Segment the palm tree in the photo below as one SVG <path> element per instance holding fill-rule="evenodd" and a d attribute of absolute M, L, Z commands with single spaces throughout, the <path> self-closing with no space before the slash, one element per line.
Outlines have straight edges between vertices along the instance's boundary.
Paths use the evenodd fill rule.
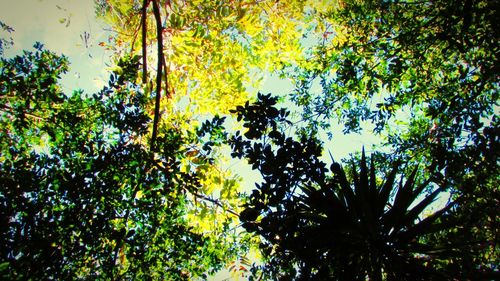
<path fill-rule="evenodd" d="M 258 220 L 255 212 L 256 208 L 248 207 L 242 214 L 244 224 L 261 235 L 273 250 L 271 260 L 276 261 L 282 258 L 282 264 L 294 261 L 293 267 L 299 270 L 299 279 L 340 280 L 408 280 L 451 279 L 444 271 L 438 269 L 433 262 L 437 259 L 448 259 L 459 252 L 459 246 L 451 243 L 442 245 L 424 240 L 427 235 L 446 230 L 454 226 L 455 222 L 449 214 L 455 203 L 450 203 L 440 210 L 424 218 L 422 214 L 444 188 L 438 187 L 431 193 L 424 196 L 424 190 L 432 185 L 430 180 L 416 184 L 417 168 L 406 177 L 401 176 L 401 181 L 397 185 L 398 163 L 394 165 L 382 184 L 378 185 L 373 160 L 368 167 L 364 151 L 363 150 L 359 172 L 353 167 L 351 184 L 347 178 L 344 170 L 337 162 L 330 165 L 333 176 L 319 183 L 302 183 L 300 191 L 272 211 L 261 215 L 262 219 Z"/>

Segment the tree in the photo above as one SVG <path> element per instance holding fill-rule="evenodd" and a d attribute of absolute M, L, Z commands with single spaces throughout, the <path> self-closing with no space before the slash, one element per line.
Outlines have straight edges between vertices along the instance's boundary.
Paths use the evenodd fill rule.
<path fill-rule="evenodd" d="M 466 222 L 457 212 L 463 201 L 459 198 L 432 214 L 423 214 L 439 193 L 448 189 L 442 175 L 436 174 L 422 182 L 417 179 L 418 168 L 412 168 L 411 174 L 398 176 L 398 169 L 403 163 L 395 161 L 387 174 L 377 173 L 373 159 L 368 166 L 364 151 L 359 162 L 354 162 L 349 178 L 339 163 L 333 162 L 329 173 L 324 162 L 318 159 L 322 153 L 321 145 L 314 135 L 299 134 L 294 137 L 285 135 L 291 123 L 287 118 L 289 111 L 275 108 L 277 98 L 266 95 L 260 95 L 254 104 L 247 103 L 234 110 L 238 120 L 242 120 L 246 131 L 242 136 L 240 130 L 227 138 L 235 157 L 247 159 L 249 164 L 261 173 L 263 180 L 250 195 L 240 218 L 246 230 L 257 234 L 262 238 L 261 248 L 267 261 L 262 270 L 274 279 L 324 280 L 328 279 L 345 280 L 408 280 L 435 280 L 476 277 L 490 272 L 479 270 L 483 264 L 476 263 L 469 267 L 460 259 L 470 251 L 476 253 L 480 250 L 481 241 L 439 240 L 432 241 L 429 237 L 435 235 L 453 236 L 448 232 L 461 229 Z M 400 183 L 396 189 L 395 181 L 399 176 Z M 430 188 L 431 194 L 425 194 Z"/>
<path fill-rule="evenodd" d="M 301 59 L 300 35 L 297 29 L 306 22 L 304 8 L 307 4 L 294 1 L 201 1 L 97 1 L 97 12 L 110 26 L 112 31 L 110 41 L 102 43 L 120 54 L 141 54 L 143 61 L 143 82 L 149 81 L 151 74 L 163 73 L 159 76 L 165 84 L 162 103 L 175 102 L 184 97 L 189 96 L 191 110 L 196 113 L 227 113 L 230 108 L 243 103 L 250 97 L 245 87 L 256 86 L 261 75 L 260 70 L 278 70 L 284 62 Z M 154 46 L 155 52 L 149 51 Z"/>
<path fill-rule="evenodd" d="M 369 121 L 375 126 L 374 132 L 383 134 L 394 149 L 408 157 L 429 163 L 439 161 L 438 169 L 449 168 L 449 174 L 456 174 L 456 182 L 481 171 L 464 169 L 464 166 L 480 168 L 487 166 L 491 176 L 498 172 L 497 158 L 498 132 L 498 68 L 494 62 L 498 61 L 498 44 L 497 1 L 464 1 L 458 4 L 447 1 L 345 1 L 339 8 L 317 14 L 319 20 L 331 26 L 329 36 L 319 44 L 310 55 L 310 63 L 306 65 L 296 65 L 289 68 L 298 85 L 292 98 L 297 104 L 304 107 L 303 117 L 310 122 L 312 131 L 322 127 L 327 129 L 331 120 L 345 124 L 345 132 L 361 131 L 361 121 Z M 321 91 L 310 90 L 315 83 L 319 83 Z"/>
<path fill-rule="evenodd" d="M 482 254 L 471 259 L 490 260 L 488 267 L 493 268 L 499 261 L 497 216 L 499 200 L 498 186 L 500 133 L 498 111 L 499 75 L 498 62 L 499 51 L 498 1 L 471 1 L 457 2 L 445 1 L 343 1 L 342 5 L 327 12 L 317 14 L 318 21 L 323 23 L 325 35 L 310 54 L 308 64 L 288 66 L 289 75 L 295 79 L 296 90 L 291 96 L 293 101 L 303 109 L 301 116 L 310 123 L 307 130 L 315 132 L 328 129 L 332 122 L 344 124 L 346 133 L 362 131 L 362 122 L 369 122 L 374 132 L 386 139 L 385 147 L 392 150 L 387 156 L 414 163 L 424 164 L 429 175 L 438 172 L 445 174 L 453 197 L 467 197 L 459 207 L 468 224 L 461 233 L 470 232 L 462 239 L 491 241 Z"/>
<path fill-rule="evenodd" d="M 316 47 L 310 58 L 312 63 L 303 67 L 303 71 L 298 71 L 297 81 L 299 94 L 296 101 L 308 106 L 311 114 L 340 117 L 347 131 L 358 130 L 359 121 L 368 119 L 376 124 L 376 131 L 382 130 L 385 123 L 404 106 L 410 106 L 415 110 L 422 111 L 434 120 L 445 122 L 445 114 L 451 120 L 462 117 L 458 124 L 475 125 L 471 118 L 481 112 L 490 115 L 497 98 L 498 70 L 494 63 L 498 58 L 498 30 L 496 1 L 465 1 L 457 5 L 448 1 L 393 1 L 345 1 L 341 8 L 317 15 L 321 20 L 334 26 L 330 32 L 330 37 Z M 316 96 L 308 91 L 314 79 L 321 80 L 322 96 Z M 475 105 L 473 110 L 463 112 L 459 111 L 467 101 Z M 453 124 L 448 122 L 438 124 L 443 128 Z M 383 98 L 375 98 L 374 94 L 381 94 Z M 422 107 L 425 102 L 428 106 Z"/>
<path fill-rule="evenodd" d="M 41 44 L 36 44 L 34 52 L 25 51 L 23 55 L 0 61 L 1 140 L 0 185 L 0 274 L 9 280 L 94 278 L 103 279 L 187 279 L 203 276 L 218 269 L 233 255 L 243 250 L 233 246 L 236 238 L 228 230 L 232 222 L 220 217 L 224 232 L 203 234 L 187 218 L 201 202 L 218 203 L 200 195 L 199 191 L 207 186 L 202 182 L 204 169 L 186 169 L 187 153 L 193 157 L 198 138 L 175 127 L 162 124 L 158 134 L 158 150 L 153 152 L 140 140 L 146 137 L 151 119 L 146 111 L 151 98 L 134 83 L 138 76 L 139 57 L 122 58 L 110 77 L 109 84 L 100 92 L 90 96 L 78 91 L 68 94 L 62 93 L 57 81 L 68 68 L 67 59 L 45 50 Z M 197 153 L 198 166 L 211 162 L 207 157 Z"/>
<path fill-rule="evenodd" d="M 183 130 L 192 132 L 194 125 L 209 114 L 227 114 L 230 109 L 255 96 L 248 88 L 258 88 L 264 72 L 279 71 L 286 62 L 302 60 L 301 29 L 307 30 L 308 10 L 317 5 L 317 1 L 191 1 L 137 0 L 113 1 L 96 1 L 96 12 L 110 27 L 110 40 L 101 44 L 107 48 L 112 49 L 118 57 L 125 55 L 141 55 L 141 78 L 144 91 L 152 93 L 157 99 L 149 105 L 149 113 L 155 121 L 150 124 L 151 137 L 148 141 L 152 151 L 156 142 L 157 127 L 163 124 L 174 123 Z M 197 169 L 204 169 L 204 183 L 210 182 L 211 188 L 200 190 L 200 195 L 221 201 L 224 210 L 230 209 L 237 210 L 240 205 L 238 185 L 233 183 L 236 177 L 226 172 L 212 177 L 218 171 L 222 170 L 221 157 L 214 156 L 213 164 L 193 165 Z M 218 204 L 197 205 L 198 212 L 189 217 L 199 226 L 201 232 L 217 233 L 225 227 L 219 223 L 235 217 L 230 212 L 222 211 Z"/>

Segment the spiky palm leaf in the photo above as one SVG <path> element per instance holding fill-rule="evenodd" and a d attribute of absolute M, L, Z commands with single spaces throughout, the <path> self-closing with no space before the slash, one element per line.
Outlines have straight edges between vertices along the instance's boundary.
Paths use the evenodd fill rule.
<path fill-rule="evenodd" d="M 411 280 L 445 278 L 428 263 L 431 258 L 446 258 L 457 253 L 456 245 L 431 245 L 422 243 L 421 238 L 427 234 L 441 231 L 454 225 L 451 220 L 443 220 L 443 216 L 454 204 L 450 204 L 426 218 L 421 218 L 423 212 L 434 200 L 443 189 L 439 188 L 419 202 L 415 202 L 430 183 L 430 180 L 416 185 L 417 168 L 413 170 L 404 183 L 395 184 L 399 167 L 395 164 L 382 185 L 378 187 L 373 162 L 369 167 L 363 150 L 359 173 L 353 167 L 352 184 L 348 182 L 344 169 L 336 162 L 331 167 L 333 178 L 319 184 L 307 184 L 303 185 L 301 194 L 296 196 L 293 204 L 289 204 L 285 211 L 280 211 L 269 214 L 259 223 L 260 234 L 267 237 L 284 252 L 294 253 L 299 261 L 301 274 L 305 278 L 315 277 L 319 279 L 332 278 L 343 280 L 366 280 L 366 276 L 373 280 Z M 280 229 L 275 227 L 281 224 Z"/>

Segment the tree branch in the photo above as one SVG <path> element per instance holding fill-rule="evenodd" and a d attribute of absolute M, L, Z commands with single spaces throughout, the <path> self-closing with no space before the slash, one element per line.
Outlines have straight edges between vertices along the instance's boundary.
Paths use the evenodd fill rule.
<path fill-rule="evenodd" d="M 15 112 L 14 114 L 15 109 L 5 104 L 1 106 L 0 111 L 2 111 L 12 116 L 15 116 Z M 45 117 L 43 117 L 30 113 L 29 114 L 26 110 L 22 110 L 22 114 L 24 115 L 38 120 L 38 121 L 43 120 L 43 121 L 47 121 L 49 120 Z"/>
<path fill-rule="evenodd" d="M 224 210 L 237 217 L 239 217 L 239 215 L 236 211 L 229 209 L 220 202 L 220 200 L 211 198 L 207 196 L 188 189 L 185 189 L 188 193 L 199 199 L 210 202 L 211 203 L 222 208 Z M 152 161 L 153 165 L 162 171 L 166 173 L 167 176 L 170 175 L 170 171 L 167 169 L 162 165 L 161 165 L 159 161 Z"/>
<path fill-rule="evenodd" d="M 143 1 L 142 14 L 141 22 L 142 30 L 142 58 L 143 62 L 142 65 L 143 67 L 142 80 L 145 85 L 147 82 L 147 7 L 149 3 L 149 0 L 145 0 Z"/>
<path fill-rule="evenodd" d="M 166 96 L 169 100 L 171 98 L 171 94 L 169 89 L 168 76 L 168 70 L 166 62 L 165 56 L 162 56 L 163 63 L 165 76 L 165 90 Z"/>
<path fill-rule="evenodd" d="M 158 49 L 157 52 L 158 60 L 156 80 L 156 96 L 154 118 L 153 125 L 153 129 L 150 147 L 151 151 L 155 151 L 155 144 L 157 136 L 158 125 L 159 121 L 160 110 L 161 90 L 162 71 L 163 55 L 163 48 L 162 27 L 160 11 L 159 6 L 157 0 L 152 0 L 153 4 L 153 11 L 155 18 L 156 22 L 157 36 L 157 45 Z"/>
<path fill-rule="evenodd" d="M 239 217 L 239 214 L 236 212 L 230 209 L 227 209 L 219 200 L 211 198 L 205 195 L 194 192 L 189 192 L 194 196 L 202 200 L 210 202 L 217 206 L 221 207 L 223 210 L 228 212 L 237 217 Z"/>

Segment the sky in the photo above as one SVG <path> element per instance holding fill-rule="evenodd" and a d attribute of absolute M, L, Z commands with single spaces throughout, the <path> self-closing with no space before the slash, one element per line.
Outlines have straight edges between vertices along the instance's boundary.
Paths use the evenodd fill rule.
<path fill-rule="evenodd" d="M 109 56 L 102 47 L 98 46 L 99 42 L 107 40 L 107 33 L 103 30 L 105 25 L 96 20 L 94 14 L 94 0 L 0 0 L 1 5 L 0 14 L 0 20 L 15 30 L 12 34 L 14 46 L 4 51 L 7 57 L 20 54 L 24 50 L 33 50 L 34 43 L 38 41 L 44 44 L 46 48 L 58 54 L 63 54 L 70 58 L 70 72 L 63 77 L 62 84 L 66 92 L 81 89 L 91 93 L 100 88 L 107 77 L 106 70 L 109 63 Z"/>

